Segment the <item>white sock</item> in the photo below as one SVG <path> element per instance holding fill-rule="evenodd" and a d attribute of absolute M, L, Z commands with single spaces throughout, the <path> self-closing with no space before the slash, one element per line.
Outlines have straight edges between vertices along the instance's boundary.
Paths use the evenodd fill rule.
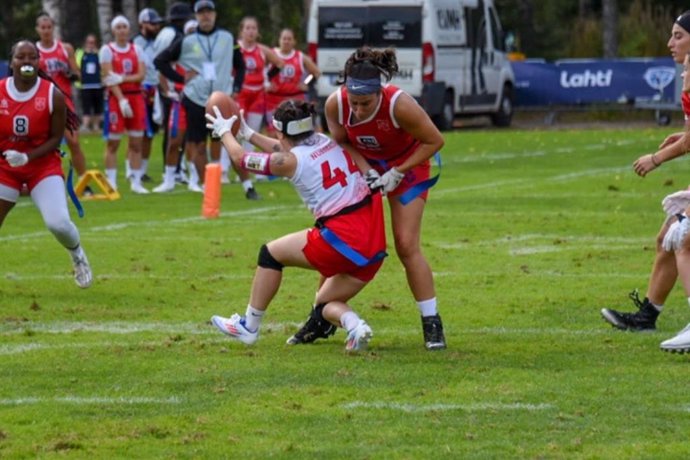
<path fill-rule="evenodd" d="M 140 169 L 136 170 L 132 169 L 131 172 L 131 183 L 134 184 L 141 185 L 141 182 L 142 172 Z"/>
<path fill-rule="evenodd" d="M 142 173 L 142 175 L 147 173 L 148 169 L 148 165 L 149 161 L 148 159 L 142 159 L 141 161 L 141 165 L 140 169 Z"/>
<path fill-rule="evenodd" d="M 341 315 L 340 319 L 341 325 L 345 330 L 350 331 L 356 327 L 359 323 L 360 319 L 358 315 L 353 311 L 349 311 Z"/>
<path fill-rule="evenodd" d="M 128 179 L 132 172 L 129 159 L 128 158 L 125 162 L 126 172 L 126 179 L 127 177 Z"/>
<path fill-rule="evenodd" d="M 251 180 L 249 179 L 246 180 L 241 183 L 245 192 L 247 192 L 249 189 L 253 188 L 253 184 Z"/>
<path fill-rule="evenodd" d="M 245 327 L 252 332 L 257 331 L 261 323 L 263 315 L 265 314 L 265 311 L 259 310 L 254 308 L 250 305 L 248 305 L 246 310 L 245 317 Z"/>
<path fill-rule="evenodd" d="M 110 183 L 111 186 L 115 189 L 117 189 L 117 169 L 107 169 L 105 170 L 107 178 Z"/>
<path fill-rule="evenodd" d="M 650 301 L 649 303 L 659 312 L 661 312 L 663 309 L 664 305 L 662 304 L 658 305 L 653 303 Z M 688 298 L 689 304 L 690 302 L 690 298 Z"/>
<path fill-rule="evenodd" d="M 175 176 L 176 166 L 167 166 L 166 164 L 165 168 L 164 179 L 164 183 L 169 184 L 174 184 L 175 182 Z"/>
<path fill-rule="evenodd" d="M 430 299 L 422 301 L 418 301 L 417 304 L 422 317 L 435 316 L 437 313 L 437 302 L 435 297 Z"/>
<path fill-rule="evenodd" d="M 188 163 L 189 178 L 189 182 L 192 183 L 196 184 L 199 182 L 199 178 L 195 165 L 191 162 Z"/>

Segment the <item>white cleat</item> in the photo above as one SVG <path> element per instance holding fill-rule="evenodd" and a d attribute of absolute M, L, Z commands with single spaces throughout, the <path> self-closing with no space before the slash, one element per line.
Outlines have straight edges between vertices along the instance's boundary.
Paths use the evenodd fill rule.
<path fill-rule="evenodd" d="M 151 192 L 140 184 L 141 183 L 132 182 L 130 188 L 131 191 L 137 194 L 148 194 Z"/>
<path fill-rule="evenodd" d="M 153 189 L 154 194 L 155 193 L 166 193 L 174 190 L 175 186 L 175 183 L 168 183 L 164 182 L 159 185 Z"/>
<path fill-rule="evenodd" d="M 79 254 L 73 257 L 73 268 L 75 283 L 82 289 L 88 288 L 92 284 L 93 278 L 92 272 L 86 255 L 82 249 L 80 249 Z"/>
<path fill-rule="evenodd" d="M 346 351 L 362 351 L 366 349 L 373 335 L 372 330 L 365 321 L 360 319 L 359 324 L 349 332 L 346 341 Z"/>
<path fill-rule="evenodd" d="M 214 315 L 211 320 L 215 327 L 219 329 L 223 333 L 248 345 L 255 343 L 258 338 L 258 330 L 253 332 L 249 331 L 246 327 L 244 322 L 244 318 L 237 314 L 233 314 L 230 318 L 226 318 Z"/>
<path fill-rule="evenodd" d="M 664 351 L 684 354 L 682 353 L 690 352 L 690 324 L 689 324 L 683 329 L 674 337 L 664 341 L 660 345 L 660 349 Z"/>
<path fill-rule="evenodd" d="M 203 193 L 203 189 L 202 188 L 198 183 L 192 182 L 190 181 L 187 186 L 188 190 L 192 191 L 193 192 Z"/>

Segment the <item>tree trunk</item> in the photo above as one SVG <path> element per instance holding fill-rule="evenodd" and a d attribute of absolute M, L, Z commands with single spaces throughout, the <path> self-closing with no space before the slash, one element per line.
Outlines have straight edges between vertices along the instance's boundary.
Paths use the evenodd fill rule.
<path fill-rule="evenodd" d="M 270 43 L 269 46 L 274 46 L 277 42 L 281 28 L 283 23 L 281 5 L 282 2 L 274 1 L 269 1 L 269 16 L 270 20 L 271 36 L 275 38 L 274 41 L 276 43 Z"/>
<path fill-rule="evenodd" d="M 138 30 L 138 19 L 137 0 L 122 0 L 122 8 L 123 14 L 130 22 L 131 31 L 133 36 Z"/>
<path fill-rule="evenodd" d="M 617 57 L 618 46 L 617 33 L 618 19 L 617 4 L 617 0 L 603 0 L 602 7 L 603 7 L 602 16 L 603 42 L 603 52 L 604 58 L 612 58 Z"/>
<path fill-rule="evenodd" d="M 51 17 L 54 23 L 54 33 L 56 38 L 61 38 L 62 36 L 60 24 L 61 24 L 61 0 L 42 0 L 42 6 L 43 10 Z"/>
<path fill-rule="evenodd" d="M 97 11 L 101 42 L 105 44 L 113 39 L 110 27 L 110 23 L 113 17 L 113 13 L 112 0 L 97 0 Z"/>
<path fill-rule="evenodd" d="M 591 0 L 578 0 L 578 17 L 581 19 L 585 19 L 591 12 Z"/>

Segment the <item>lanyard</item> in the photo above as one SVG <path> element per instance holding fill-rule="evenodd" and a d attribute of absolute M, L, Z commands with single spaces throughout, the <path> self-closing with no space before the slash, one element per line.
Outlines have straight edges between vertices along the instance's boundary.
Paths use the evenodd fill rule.
<path fill-rule="evenodd" d="M 213 33 L 214 39 L 211 44 L 210 38 L 207 38 L 208 46 L 208 50 L 204 45 L 202 41 L 198 32 L 196 32 L 196 37 L 198 42 L 204 53 L 207 57 L 209 62 L 213 62 L 213 51 L 218 39 L 218 34 Z"/>

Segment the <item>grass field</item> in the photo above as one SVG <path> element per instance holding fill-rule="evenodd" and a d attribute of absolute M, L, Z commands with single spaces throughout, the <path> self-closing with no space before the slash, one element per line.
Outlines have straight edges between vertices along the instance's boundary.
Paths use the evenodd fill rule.
<path fill-rule="evenodd" d="M 431 354 L 424 350 L 418 313 L 394 253 L 371 285 L 352 304 L 375 331 L 369 352 L 353 356 L 344 354 L 344 333 L 310 346 L 289 347 L 283 344 L 307 314 L 317 279 L 313 273 L 290 268 L 264 322 L 259 342 L 251 348 L 229 340 L 207 323 L 211 315 L 244 312 L 259 246 L 273 237 L 311 225 L 311 219 L 287 181 L 258 184 L 261 202 L 246 201 L 238 184 L 224 185 L 221 218 L 212 221 L 200 219 L 201 196 L 182 189 L 166 195 L 133 196 L 126 189 L 118 202 L 85 202 L 86 218 L 76 219 L 97 280 L 89 290 L 79 290 L 72 281 L 69 256 L 45 229 L 33 204 L 24 197 L 9 216 L 0 234 L 0 458 L 330 458 L 412 459 L 435 458 L 687 458 L 690 454 L 689 357 L 662 353 L 657 346 L 690 321 L 690 312 L 680 286 L 673 291 L 655 333 L 637 334 L 614 331 L 599 316 L 600 307 L 633 308 L 626 294 L 637 286 L 644 293 L 654 252 L 654 236 L 663 217 L 660 202 L 664 195 L 687 186 L 690 166 L 683 158 L 641 179 L 629 167 L 640 154 L 652 151 L 670 129 L 643 128 L 614 130 L 506 131 L 461 130 L 447 135 L 441 181 L 433 190 L 425 215 L 423 248 L 434 270 L 449 349 Z M 100 168 L 102 143 L 92 136 L 85 143 L 91 165 Z M 159 176 L 158 148 L 151 169 Z"/>

